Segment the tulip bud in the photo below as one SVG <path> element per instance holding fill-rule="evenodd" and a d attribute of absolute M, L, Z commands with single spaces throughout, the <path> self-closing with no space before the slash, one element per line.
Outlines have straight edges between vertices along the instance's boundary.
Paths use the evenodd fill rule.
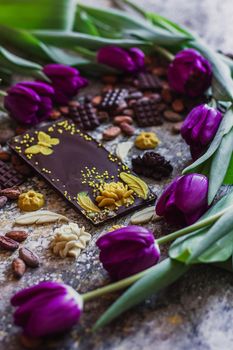
<path fill-rule="evenodd" d="M 201 96 L 207 89 L 210 86 L 212 77 L 212 69 L 210 63 L 197 51 L 193 49 L 184 49 L 176 54 L 174 60 L 170 63 L 168 71 L 168 79 L 170 87 L 176 91 L 180 93 L 185 94 L 191 97 Z"/>
<path fill-rule="evenodd" d="M 97 56 L 97 60 L 98 62 L 109 66 L 125 72 L 136 72 L 140 70 L 144 67 L 145 63 L 145 57 L 144 52 L 137 48 L 132 48 L 128 50 L 124 49 L 120 47 L 112 46 L 106 46 L 98 50 Z"/>
<path fill-rule="evenodd" d="M 76 68 L 60 64 L 47 64 L 43 69 L 43 71 L 50 79 L 55 92 L 54 98 L 55 102 L 62 105 L 66 105 L 69 101 L 72 98 L 77 94 L 80 89 L 88 84 L 87 79 L 81 76 L 79 72 Z"/>
<path fill-rule="evenodd" d="M 190 147 L 190 149 L 193 159 L 197 159 L 201 154 L 203 154 L 215 135 L 222 119 L 222 113 L 216 109 L 211 107 L 206 104 L 203 104 L 193 108 L 186 118 L 182 126 L 181 133 L 182 136 L 186 142 Z"/>
<path fill-rule="evenodd" d="M 153 233 L 145 228 L 138 226 L 127 226 L 105 234 L 98 239 L 96 243 L 100 250 L 99 258 L 102 263 L 104 268 L 106 269 L 113 280 L 119 280 L 139 272 L 154 265 L 158 262 L 160 255 L 160 250 L 154 238 Z"/>
<path fill-rule="evenodd" d="M 156 213 L 160 216 L 164 216 L 166 220 L 170 223 L 182 225 L 189 225 L 193 223 L 200 218 L 203 213 L 207 210 L 208 206 L 207 200 L 208 192 L 208 181 L 207 177 L 201 174 L 196 174 L 194 173 L 178 177 L 164 190 L 162 194 L 158 200 L 156 207 Z"/>
<path fill-rule="evenodd" d="M 83 308 L 83 302 L 81 296 L 71 287 L 61 283 L 50 281 L 46 281 L 22 290 L 14 295 L 11 300 L 11 305 L 18 307 L 14 314 L 14 323 L 18 326 L 22 327 L 25 335 L 29 337 L 41 337 L 57 333 L 63 332 L 71 328 L 80 318 Z"/>
<path fill-rule="evenodd" d="M 46 119 L 50 114 L 52 110 L 52 100 L 54 93 L 54 89 L 49 85 L 43 82 L 39 82 L 25 81 L 26 82 L 21 82 L 13 86 L 7 91 L 7 95 L 4 100 L 4 104 L 5 108 L 9 111 L 11 117 L 17 121 L 24 124 L 30 125 L 34 125 Z"/>

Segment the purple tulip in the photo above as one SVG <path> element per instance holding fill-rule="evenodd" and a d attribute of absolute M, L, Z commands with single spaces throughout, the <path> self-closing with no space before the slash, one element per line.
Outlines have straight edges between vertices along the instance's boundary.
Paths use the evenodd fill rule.
<path fill-rule="evenodd" d="M 79 319 L 83 308 L 83 302 L 80 295 L 71 287 L 61 283 L 49 281 L 45 281 L 31 287 L 24 289 L 13 296 L 11 300 L 11 304 L 18 307 L 14 314 L 14 323 L 18 326 L 22 327 L 25 335 L 29 337 L 41 337 L 57 333 L 63 332 L 70 329 Z"/>
<path fill-rule="evenodd" d="M 128 50 L 124 49 L 120 47 L 112 46 L 105 46 L 105 47 L 100 48 L 97 54 L 97 60 L 98 62 L 126 72 L 132 72 L 130 73 L 136 72 L 144 68 L 145 62 L 145 57 L 144 52 L 137 48 L 132 48 Z"/>
<path fill-rule="evenodd" d="M 13 86 L 8 90 L 7 95 L 4 100 L 4 104 L 5 108 L 9 111 L 11 117 L 21 123 L 29 125 L 34 125 L 46 119 L 50 114 L 52 110 L 52 100 L 54 93 L 54 89 L 49 85 L 43 82 L 39 82 L 25 81 L 26 82 L 21 82 Z"/>
<path fill-rule="evenodd" d="M 105 234 L 98 239 L 96 243 L 100 250 L 99 258 L 102 263 L 104 268 L 106 269 L 113 280 L 120 280 L 152 266 L 158 262 L 160 255 L 160 250 L 154 238 L 153 233 L 145 228 L 138 226 L 127 226 Z"/>
<path fill-rule="evenodd" d="M 62 105 L 66 105 L 69 101 L 72 98 L 76 95 L 80 89 L 88 84 L 88 80 L 81 76 L 78 70 L 72 67 L 59 64 L 48 64 L 43 68 L 43 72 L 48 76 L 52 83 L 55 93 L 55 102 Z"/>
<path fill-rule="evenodd" d="M 201 174 L 196 174 L 195 173 L 178 177 L 164 190 L 157 203 L 156 208 L 156 213 L 160 216 L 164 216 L 168 222 L 185 226 L 193 223 L 200 218 L 201 215 L 207 210 L 208 206 L 207 202 L 208 188 L 208 181 L 207 177 Z"/>
<path fill-rule="evenodd" d="M 206 104 L 203 104 L 196 107 L 189 113 L 184 122 L 181 131 L 182 136 L 186 142 L 190 147 L 191 154 L 193 159 L 197 159 L 201 154 L 203 154 L 210 143 L 213 139 L 217 131 L 219 126 L 222 119 L 222 113 L 216 109 L 211 107 Z"/>
<path fill-rule="evenodd" d="M 193 49 L 184 49 L 176 54 L 174 59 L 169 66 L 168 73 L 168 77 L 169 83 L 171 88 L 180 93 L 185 94 L 191 97 L 201 96 L 207 89 L 210 86 L 212 77 L 212 69 L 210 63 L 197 51 Z"/>

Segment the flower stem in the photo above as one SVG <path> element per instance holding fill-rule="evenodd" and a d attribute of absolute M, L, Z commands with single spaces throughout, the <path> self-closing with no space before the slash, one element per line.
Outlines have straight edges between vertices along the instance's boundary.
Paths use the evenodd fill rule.
<path fill-rule="evenodd" d="M 124 289 L 132 284 L 138 280 L 150 271 L 154 269 L 157 266 L 155 265 L 141 272 L 119 281 L 97 289 L 86 293 L 82 295 L 82 297 L 84 301 L 88 301 L 90 300 L 109 293 L 115 292 L 119 290 Z"/>
<path fill-rule="evenodd" d="M 129 277 L 97 289 L 86 293 L 82 295 L 83 301 L 88 301 L 96 298 L 103 295 L 114 292 L 124 289 L 132 284 L 141 278 L 146 274 L 158 266 L 155 265 L 141 272 Z M 160 245 L 168 242 L 186 234 L 192 232 L 201 228 L 209 226 L 213 223 L 217 221 L 225 212 L 233 208 L 233 206 L 229 206 L 229 207 L 223 210 L 218 213 L 189 226 L 182 229 L 174 232 L 166 236 L 157 239 L 157 243 Z"/>
<path fill-rule="evenodd" d="M 207 218 L 199 221 L 195 223 L 180 230 L 174 232 L 158 239 L 157 238 L 157 243 L 160 245 L 171 241 L 186 234 L 190 233 L 194 231 L 204 227 L 209 226 L 215 222 L 227 211 L 233 208 L 233 206 L 231 206 L 223 210 L 218 213 Z"/>
<path fill-rule="evenodd" d="M 158 53 L 164 57 L 169 61 L 172 61 L 174 59 L 174 55 L 164 48 L 163 48 L 159 46 L 155 46 L 154 49 L 154 51 Z"/>

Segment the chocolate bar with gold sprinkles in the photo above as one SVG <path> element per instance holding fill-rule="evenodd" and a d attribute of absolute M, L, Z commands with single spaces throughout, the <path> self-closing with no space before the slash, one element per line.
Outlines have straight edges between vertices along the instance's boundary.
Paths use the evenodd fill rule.
<path fill-rule="evenodd" d="M 108 220 L 127 213 L 148 204 L 148 202 L 155 200 L 155 196 L 144 181 L 130 171 L 130 169 L 119 160 L 116 156 L 109 152 L 89 135 L 81 131 L 74 123 L 69 120 L 63 120 L 16 137 L 10 142 L 10 147 L 71 204 L 76 209 L 80 212 L 95 225 L 99 224 Z"/>

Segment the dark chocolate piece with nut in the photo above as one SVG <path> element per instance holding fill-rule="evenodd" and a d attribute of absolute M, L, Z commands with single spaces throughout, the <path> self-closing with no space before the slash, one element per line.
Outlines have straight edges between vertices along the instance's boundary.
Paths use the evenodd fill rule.
<path fill-rule="evenodd" d="M 173 169 L 173 168 L 169 161 L 168 161 L 162 156 L 158 153 L 152 151 L 150 152 L 146 152 L 141 156 L 137 156 L 132 159 L 132 163 L 133 171 L 138 174 L 141 175 L 152 178 L 155 180 L 160 180 L 164 177 L 168 177 L 171 173 Z"/>

